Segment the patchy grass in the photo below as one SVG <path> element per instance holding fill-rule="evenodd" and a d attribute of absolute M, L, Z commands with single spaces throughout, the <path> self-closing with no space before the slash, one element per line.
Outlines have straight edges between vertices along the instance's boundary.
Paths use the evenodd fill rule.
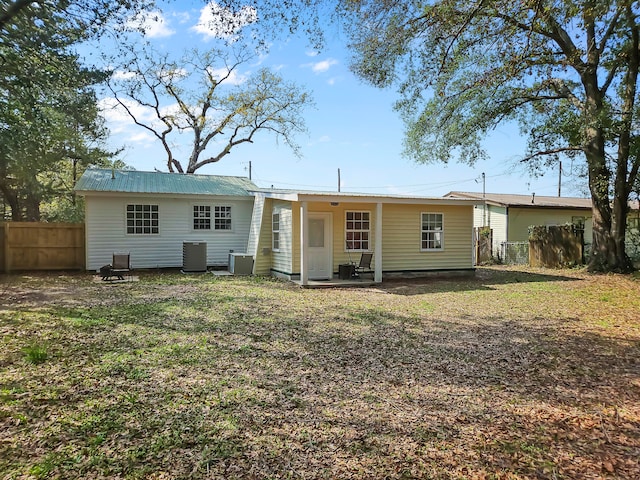
<path fill-rule="evenodd" d="M 1 478 L 207 478 L 404 479 L 640 478 L 640 280 L 631 276 L 588 275 L 579 270 L 551 271 L 492 267 L 479 269 L 475 278 L 387 281 L 380 288 L 303 290 L 286 283 L 260 278 L 216 278 L 208 275 L 140 274 L 140 282 L 113 285 L 93 282 L 89 275 L 41 274 L 4 276 L 0 285 L 0 471 Z"/>

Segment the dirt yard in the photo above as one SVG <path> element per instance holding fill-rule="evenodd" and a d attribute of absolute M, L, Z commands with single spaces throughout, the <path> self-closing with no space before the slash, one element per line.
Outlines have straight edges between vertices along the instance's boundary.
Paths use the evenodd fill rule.
<path fill-rule="evenodd" d="M 137 281 L 115 284 L 96 281 L 88 274 L 19 274 L 0 277 L 0 478 L 299 479 L 640 479 L 640 276 L 590 275 L 581 270 L 541 270 L 494 267 L 478 269 L 474 279 L 449 278 L 386 282 L 375 288 L 305 290 L 273 279 L 136 272 Z"/>

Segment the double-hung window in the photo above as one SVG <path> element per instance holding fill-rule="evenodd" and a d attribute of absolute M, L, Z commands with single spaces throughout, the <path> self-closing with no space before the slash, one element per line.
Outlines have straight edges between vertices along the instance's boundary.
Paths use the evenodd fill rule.
<path fill-rule="evenodd" d="M 204 205 L 193 205 L 193 230 L 211 230 L 211 207 Z"/>
<path fill-rule="evenodd" d="M 272 250 L 276 252 L 280 250 L 280 213 L 272 213 Z"/>
<path fill-rule="evenodd" d="M 126 208 L 126 228 L 127 234 L 159 234 L 159 226 L 158 205 L 140 204 L 128 204 Z"/>
<path fill-rule="evenodd" d="M 442 250 L 444 245 L 444 235 L 443 214 L 439 213 L 421 213 L 421 250 Z"/>
<path fill-rule="evenodd" d="M 345 229 L 346 237 L 346 250 L 351 251 L 366 251 L 370 250 L 370 212 L 366 211 L 346 211 L 345 219 L 346 219 Z"/>
<path fill-rule="evenodd" d="M 214 230 L 231 230 L 232 228 L 231 206 L 214 206 Z"/>

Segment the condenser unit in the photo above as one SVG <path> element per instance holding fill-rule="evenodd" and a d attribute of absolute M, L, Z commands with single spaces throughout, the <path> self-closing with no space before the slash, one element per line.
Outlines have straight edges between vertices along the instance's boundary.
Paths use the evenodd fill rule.
<path fill-rule="evenodd" d="M 243 253 L 229 253 L 229 272 L 235 275 L 251 275 L 253 268 L 253 256 Z"/>
<path fill-rule="evenodd" d="M 185 272 L 203 272 L 207 271 L 207 244 L 203 241 L 183 241 L 183 266 L 182 270 Z"/>

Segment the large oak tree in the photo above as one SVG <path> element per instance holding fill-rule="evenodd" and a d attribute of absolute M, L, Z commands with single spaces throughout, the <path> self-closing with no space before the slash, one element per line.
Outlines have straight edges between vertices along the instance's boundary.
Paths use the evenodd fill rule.
<path fill-rule="evenodd" d="M 253 142 L 257 134 L 265 131 L 274 135 L 299 154 L 296 135 L 305 131 L 303 109 L 312 104 L 311 96 L 295 84 L 284 80 L 280 75 L 263 68 L 244 78 L 239 69 L 254 57 L 243 49 L 236 51 L 229 45 L 226 49 L 212 48 L 206 51 L 193 50 L 184 54 L 180 60 L 172 60 L 166 55 L 161 55 L 149 50 L 134 49 L 128 58 L 121 57 L 122 64 L 109 81 L 108 85 L 117 103 L 137 125 L 145 129 L 160 141 L 166 153 L 168 170 L 172 172 L 193 173 L 203 166 L 220 161 L 240 145 Z M 177 140 L 185 134 L 189 137 L 184 142 L 190 150 L 186 158 L 180 158 L 176 151 Z"/>
<path fill-rule="evenodd" d="M 629 197 L 640 166 L 638 151 L 637 87 L 640 58 L 637 2 L 609 0 L 566 1 L 444 0 L 429 2 L 361 0 L 349 4 L 358 21 L 352 23 L 355 73 L 377 85 L 385 86 L 398 80 L 402 97 L 397 106 L 407 124 L 406 151 L 419 161 L 448 161 L 453 155 L 471 164 L 482 155 L 481 140 L 486 133 L 504 121 L 517 120 L 530 141 L 524 161 L 551 160 L 562 154 L 584 159 L 587 166 L 589 187 L 593 204 L 593 243 L 589 266 L 593 271 L 628 271 L 632 267 L 625 251 L 625 231 Z"/>

